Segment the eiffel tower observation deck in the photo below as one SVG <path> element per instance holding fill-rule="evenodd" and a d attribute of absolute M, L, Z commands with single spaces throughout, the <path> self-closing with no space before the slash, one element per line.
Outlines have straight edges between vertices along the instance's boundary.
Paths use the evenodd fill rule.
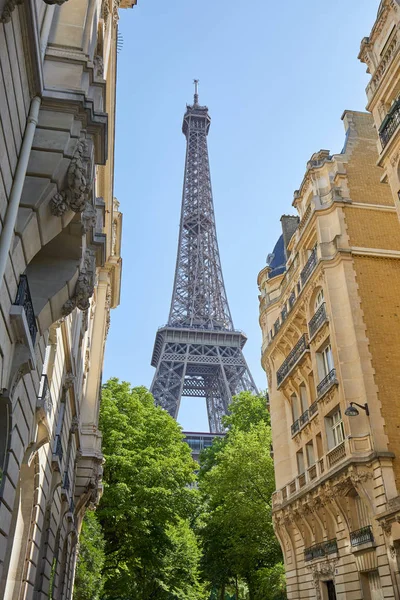
<path fill-rule="evenodd" d="M 168 323 L 157 331 L 151 365 L 157 368 L 151 387 L 156 403 L 164 408 L 176 419 L 182 397 L 200 397 L 206 400 L 210 433 L 223 433 L 222 417 L 228 412 L 232 396 L 246 390 L 258 392 L 242 352 L 247 339 L 243 333 L 234 328 L 226 294 L 219 254 L 212 193 L 207 140 L 211 120 L 206 107 L 199 104 L 197 79 L 195 81 L 194 103 L 186 107 L 182 129 L 187 141 L 178 249 L 173 291 Z"/>

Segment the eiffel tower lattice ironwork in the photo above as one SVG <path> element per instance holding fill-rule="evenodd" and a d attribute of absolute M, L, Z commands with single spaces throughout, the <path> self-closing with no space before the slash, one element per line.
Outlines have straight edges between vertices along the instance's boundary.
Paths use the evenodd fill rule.
<path fill-rule="evenodd" d="M 204 397 L 206 401 L 210 431 L 216 433 L 224 431 L 221 419 L 227 412 L 232 396 L 244 390 L 258 392 L 242 352 L 246 337 L 243 333 L 234 329 L 225 289 L 219 254 L 214 213 L 207 143 L 207 137 L 211 120 L 206 106 L 200 106 L 198 100 L 198 81 L 195 80 L 194 104 L 187 106 L 182 127 L 187 143 L 178 250 L 171 306 L 167 325 L 157 331 L 151 363 L 156 369 L 151 389 L 156 402 L 177 418 L 181 397 Z"/>

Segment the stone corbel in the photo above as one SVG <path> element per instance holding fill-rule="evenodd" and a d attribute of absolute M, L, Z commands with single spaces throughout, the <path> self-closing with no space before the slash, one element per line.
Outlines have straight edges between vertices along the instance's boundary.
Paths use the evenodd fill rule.
<path fill-rule="evenodd" d="M 73 157 L 67 171 L 66 180 L 64 189 L 56 193 L 50 201 L 50 208 L 53 215 L 60 217 L 70 210 L 76 213 L 82 213 L 86 212 L 85 218 L 88 223 L 93 220 L 93 214 L 88 205 L 91 205 L 90 200 L 90 194 L 93 182 L 93 155 L 91 145 L 87 139 L 82 138 L 78 143 Z"/>
<path fill-rule="evenodd" d="M 88 248 L 85 253 L 83 264 L 77 281 L 74 294 L 71 299 L 64 304 L 62 309 L 64 317 L 65 316 L 69 315 L 76 307 L 83 311 L 88 310 L 90 303 L 90 299 L 94 292 L 96 272 L 96 263 L 95 252 Z"/>

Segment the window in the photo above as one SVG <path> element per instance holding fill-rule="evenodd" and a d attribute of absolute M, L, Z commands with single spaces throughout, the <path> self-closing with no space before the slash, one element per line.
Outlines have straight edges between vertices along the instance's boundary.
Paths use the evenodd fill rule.
<path fill-rule="evenodd" d="M 324 293 L 322 289 L 320 289 L 316 297 L 314 307 L 316 311 L 324 301 Z"/>
<path fill-rule="evenodd" d="M 308 400 L 306 388 L 304 384 L 303 383 L 300 387 L 301 410 L 303 414 L 308 408 Z"/>
<path fill-rule="evenodd" d="M 304 473 L 305 471 L 305 467 L 303 450 L 301 450 L 296 453 L 297 459 L 298 474 L 300 475 Z"/>
<path fill-rule="evenodd" d="M 293 422 L 294 422 L 298 419 L 300 415 L 299 406 L 298 400 L 296 395 L 294 393 L 291 397 L 291 403 Z"/>
<path fill-rule="evenodd" d="M 305 447 L 306 448 L 307 462 L 309 468 L 315 464 L 315 459 L 313 443 L 312 441 L 308 443 L 307 443 Z"/>
<path fill-rule="evenodd" d="M 338 409 L 326 418 L 328 443 L 329 449 L 336 447 L 344 441 L 344 430 L 342 418 L 341 414 L 340 409 Z"/>
<path fill-rule="evenodd" d="M 317 353 L 317 358 L 318 368 L 320 379 L 320 381 L 326 377 L 334 367 L 332 352 L 331 346 L 328 344 L 323 350 Z"/>

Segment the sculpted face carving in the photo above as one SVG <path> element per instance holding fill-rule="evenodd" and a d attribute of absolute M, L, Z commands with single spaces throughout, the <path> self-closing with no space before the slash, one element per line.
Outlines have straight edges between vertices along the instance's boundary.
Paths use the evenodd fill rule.
<path fill-rule="evenodd" d="M 94 292 L 96 268 L 95 254 L 93 250 L 87 249 L 85 253 L 84 261 L 77 281 L 73 297 L 64 304 L 63 311 L 64 317 L 71 313 L 74 308 L 78 308 L 84 311 L 88 309 L 90 304 L 90 299 Z"/>

